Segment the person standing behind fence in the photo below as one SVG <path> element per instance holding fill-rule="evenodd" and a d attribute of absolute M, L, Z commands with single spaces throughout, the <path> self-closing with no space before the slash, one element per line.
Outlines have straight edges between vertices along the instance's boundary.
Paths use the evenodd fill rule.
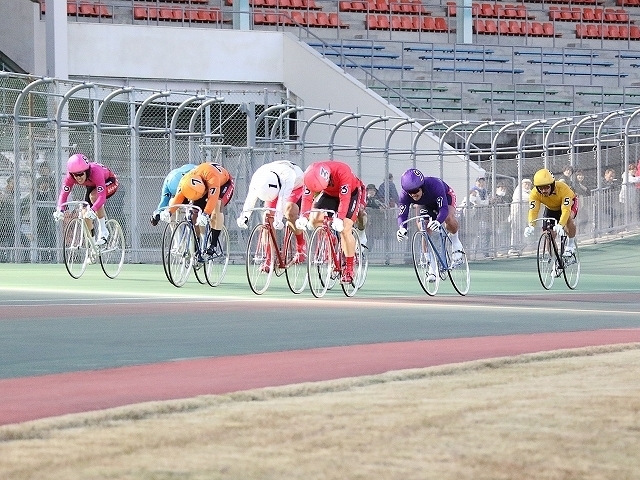
<path fill-rule="evenodd" d="M 511 246 L 509 252 L 510 255 L 519 255 L 521 251 L 519 247 L 520 243 L 520 236 L 523 226 L 527 222 L 528 208 L 528 201 L 532 186 L 532 181 L 528 178 L 522 179 L 522 181 L 520 186 L 514 190 L 512 201 L 510 207 L 511 237 Z"/>
<path fill-rule="evenodd" d="M 602 196 L 604 208 L 603 207 L 604 214 L 608 223 L 608 228 L 611 229 L 615 226 L 616 210 L 616 200 L 618 200 L 619 190 L 619 182 L 616 177 L 616 173 L 614 169 L 610 168 L 605 170 L 602 185 Z"/>
<path fill-rule="evenodd" d="M 584 172 L 580 170 L 575 172 L 575 178 L 574 191 L 578 196 L 582 197 L 586 197 L 591 195 L 592 188 L 586 183 Z"/>
<path fill-rule="evenodd" d="M 619 195 L 619 202 L 624 205 L 629 204 L 629 218 L 631 221 L 635 221 L 639 208 L 638 210 L 637 190 L 635 186 L 640 183 L 640 177 L 635 176 L 636 170 L 636 165 L 629 163 L 627 172 L 622 175 L 622 183 Z"/>
<path fill-rule="evenodd" d="M 47 262 L 52 262 L 54 259 L 54 253 L 52 248 L 55 244 L 55 234 L 54 223 L 50 221 L 55 209 L 55 192 L 50 181 L 51 179 L 45 176 L 39 176 L 36 181 L 36 204 L 37 238 L 37 246 L 40 251 L 39 256 L 40 261 Z"/>
<path fill-rule="evenodd" d="M 575 193 L 574 180 L 574 168 L 570 165 L 566 165 L 563 170 L 563 173 L 556 180 L 566 183 Z"/>
<path fill-rule="evenodd" d="M 393 181 L 393 174 L 389 173 L 387 181 L 383 181 L 378 188 L 377 196 L 380 201 L 384 204 L 386 204 L 385 193 L 387 190 L 387 184 L 388 186 L 388 194 L 389 200 L 388 205 L 391 209 L 397 206 L 399 202 L 399 195 L 396 187 Z"/>
<path fill-rule="evenodd" d="M 183 176 L 197 167 L 195 164 L 186 164 L 182 166 L 171 170 L 164 179 L 161 194 L 160 201 L 156 209 L 151 216 L 151 225 L 156 226 L 160 219 L 160 212 L 169 205 L 170 200 L 176 195 L 179 183 Z"/>

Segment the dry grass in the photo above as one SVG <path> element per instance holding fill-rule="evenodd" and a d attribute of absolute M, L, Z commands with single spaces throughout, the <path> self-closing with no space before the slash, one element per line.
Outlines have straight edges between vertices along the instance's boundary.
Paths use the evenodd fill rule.
<path fill-rule="evenodd" d="M 127 480 L 224 479 L 492 479 L 616 479 L 640 479 L 640 343 L 630 345 L 571 350 L 399 372 L 375 376 L 252 391 L 178 401 L 152 403 L 0 427 L 0 477 L 4 479 L 72 480 L 109 479 Z"/>

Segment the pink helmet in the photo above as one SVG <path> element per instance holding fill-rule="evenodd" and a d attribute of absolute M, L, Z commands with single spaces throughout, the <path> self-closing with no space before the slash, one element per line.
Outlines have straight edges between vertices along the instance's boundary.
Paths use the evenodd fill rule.
<path fill-rule="evenodd" d="M 79 173 L 87 171 L 89 168 L 89 161 L 85 155 L 81 154 L 74 154 L 68 159 L 67 164 L 67 171 L 72 174 L 75 173 Z"/>
<path fill-rule="evenodd" d="M 311 192 L 322 192 L 329 184 L 330 173 L 324 163 L 314 163 L 309 166 L 304 173 L 304 184 Z"/>

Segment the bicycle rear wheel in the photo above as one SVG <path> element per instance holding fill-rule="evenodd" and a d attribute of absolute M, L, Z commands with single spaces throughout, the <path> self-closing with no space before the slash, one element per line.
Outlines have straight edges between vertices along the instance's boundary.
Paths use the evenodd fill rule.
<path fill-rule="evenodd" d="M 171 281 L 177 287 L 183 286 L 187 281 L 192 269 L 195 247 L 195 233 L 192 224 L 185 220 L 178 223 L 175 228 L 171 238 L 171 246 L 169 254 L 168 270 Z"/>
<path fill-rule="evenodd" d="M 72 218 L 66 226 L 64 233 L 64 242 L 63 257 L 66 269 L 71 277 L 76 279 L 80 278 L 83 274 L 89 261 L 89 240 L 86 238 L 83 224 L 84 220 L 80 218 Z"/>
<path fill-rule="evenodd" d="M 274 248 L 269 231 L 269 226 L 265 224 L 258 224 L 253 230 L 249 238 L 247 249 L 246 270 L 248 282 L 253 292 L 258 295 L 264 293 L 267 289 L 270 283 L 274 270 Z"/>
<path fill-rule="evenodd" d="M 567 257 L 563 256 L 562 259 L 563 269 L 563 273 L 565 281 L 567 287 L 573 290 L 577 287 L 579 281 L 580 269 L 580 263 L 577 242 L 575 251 L 572 255 Z"/>
<path fill-rule="evenodd" d="M 358 265 L 356 266 L 357 278 L 356 282 L 359 290 L 363 287 L 367 276 L 369 260 L 368 255 L 368 248 L 365 246 L 361 246 L 361 256 Z"/>
<path fill-rule="evenodd" d="M 171 243 L 171 239 L 173 232 L 171 223 L 167 223 L 164 229 L 162 241 L 162 259 L 164 272 L 167 279 L 171 283 L 173 283 L 168 268 L 170 249 Z"/>
<path fill-rule="evenodd" d="M 352 234 L 355 239 L 354 270 L 354 275 L 352 281 L 349 283 L 341 283 L 342 289 L 346 297 L 353 297 L 357 292 L 359 288 L 359 284 L 362 267 L 362 247 L 359 240 L 358 236 L 354 229 L 352 229 Z M 341 255 L 342 257 L 345 255 Z"/>
<path fill-rule="evenodd" d="M 212 230 L 209 230 L 209 234 L 205 242 L 206 250 L 204 254 L 205 262 L 205 277 L 208 284 L 213 287 L 219 286 L 225 277 L 229 261 L 229 234 L 224 224 L 219 235 L 215 246 L 212 247 L 211 243 Z"/>
<path fill-rule="evenodd" d="M 287 226 L 284 240 L 285 246 L 285 253 L 286 275 L 287 282 L 290 289 L 294 294 L 301 294 L 307 283 L 307 272 L 306 251 L 308 244 L 308 236 L 304 230 L 302 232 L 305 244 L 304 249 L 299 256 L 297 240 L 295 233 L 291 227 Z"/>
<path fill-rule="evenodd" d="M 463 249 L 461 253 L 461 257 L 455 260 L 454 257 L 452 242 L 447 233 L 441 233 L 446 236 L 445 240 L 445 247 L 448 266 L 449 266 L 448 273 L 449 278 L 454 288 L 462 297 L 468 293 L 470 285 L 470 274 L 467 256 Z"/>
<path fill-rule="evenodd" d="M 426 232 L 422 231 L 416 231 L 413 236 L 412 241 L 412 254 L 415 273 L 422 288 L 428 295 L 433 296 L 438 292 L 441 277 L 436 254 L 431 243 L 428 238 Z M 429 271 L 435 274 L 435 279 L 429 280 Z"/>
<path fill-rule="evenodd" d="M 538 242 L 537 255 L 537 263 L 538 275 L 542 285 L 546 290 L 550 289 L 554 282 L 556 274 L 556 259 L 553 242 L 552 234 L 545 231 L 541 235 Z"/>
<path fill-rule="evenodd" d="M 125 258 L 125 241 L 124 234 L 120 225 L 115 219 L 111 219 L 106 222 L 106 225 L 109 235 L 106 245 L 102 246 L 99 251 L 101 267 L 107 277 L 113 279 L 119 275 Z"/>
<path fill-rule="evenodd" d="M 310 290 L 315 298 L 321 298 L 326 294 L 334 268 L 331 252 L 329 233 L 322 227 L 318 227 L 312 235 L 309 243 L 308 254 L 308 267 L 307 271 Z"/>

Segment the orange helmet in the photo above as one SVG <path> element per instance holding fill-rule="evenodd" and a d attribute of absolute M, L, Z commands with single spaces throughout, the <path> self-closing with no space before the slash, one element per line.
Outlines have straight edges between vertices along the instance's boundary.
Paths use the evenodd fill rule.
<path fill-rule="evenodd" d="M 330 172 L 323 163 L 314 163 L 309 166 L 304 173 L 304 184 L 311 192 L 321 192 L 328 186 L 330 177 Z"/>
<path fill-rule="evenodd" d="M 205 195 L 206 187 L 204 181 L 201 176 L 190 173 L 186 173 L 180 182 L 179 186 L 179 190 L 188 200 L 192 201 L 196 201 L 203 197 L 204 193 Z"/>

